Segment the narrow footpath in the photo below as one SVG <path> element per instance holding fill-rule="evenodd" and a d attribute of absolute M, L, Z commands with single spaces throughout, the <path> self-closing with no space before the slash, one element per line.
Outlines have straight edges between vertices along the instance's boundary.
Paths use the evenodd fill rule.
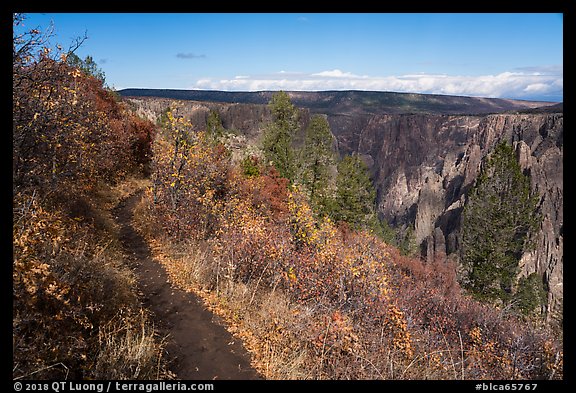
<path fill-rule="evenodd" d="M 143 299 L 144 306 L 154 313 L 154 325 L 161 336 L 168 337 L 166 348 L 169 358 L 171 371 L 181 380 L 212 380 L 217 379 L 234 380 L 261 379 L 260 375 L 250 366 L 250 357 L 240 341 L 229 333 L 223 325 L 221 318 L 204 308 L 201 300 L 195 294 L 184 291 L 171 285 L 165 270 L 159 262 L 153 259 L 148 243 L 132 226 L 133 211 L 142 195 L 141 191 L 121 201 L 114 209 L 112 213 L 120 227 L 120 239 L 126 251 L 132 256 Z"/>

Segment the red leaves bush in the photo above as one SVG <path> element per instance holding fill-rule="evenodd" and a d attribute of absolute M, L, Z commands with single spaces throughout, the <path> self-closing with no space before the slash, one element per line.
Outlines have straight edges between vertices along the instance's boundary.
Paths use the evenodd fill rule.
<path fill-rule="evenodd" d="M 101 378 L 108 375 L 94 373 L 93 367 L 101 354 L 98 338 L 99 329 L 114 319 L 124 322 L 130 319 L 129 314 L 139 308 L 130 272 L 123 264 L 121 252 L 113 247 L 110 233 L 99 231 L 86 218 L 96 218 L 106 223 L 105 213 L 93 209 L 89 201 L 104 183 L 110 185 L 122 179 L 129 173 L 142 173 L 151 160 L 151 144 L 155 130 L 152 124 L 133 115 L 97 80 L 66 64 L 64 56 L 59 59 L 50 57 L 50 49 L 39 47 L 45 43 L 36 29 L 18 37 L 15 29 L 13 67 L 13 288 L 13 338 L 14 378 Z M 15 27 L 22 22 L 21 16 L 14 14 Z M 118 339 L 112 332 L 107 338 Z"/>
<path fill-rule="evenodd" d="M 54 60 L 43 54 L 37 61 L 25 66 L 15 65 L 13 75 L 14 82 L 13 95 L 13 175 L 15 187 L 41 187 L 53 190 L 61 190 L 71 187 L 75 190 L 93 186 L 98 179 L 113 182 L 123 178 L 127 173 L 140 172 L 149 164 L 151 157 L 151 142 L 153 138 L 154 128 L 152 124 L 129 113 L 123 104 L 117 101 L 113 94 L 102 87 L 102 82 L 69 66 L 65 62 Z"/>

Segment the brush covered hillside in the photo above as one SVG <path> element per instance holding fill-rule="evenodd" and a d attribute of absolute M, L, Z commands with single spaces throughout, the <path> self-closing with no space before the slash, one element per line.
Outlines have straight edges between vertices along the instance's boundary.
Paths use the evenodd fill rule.
<path fill-rule="evenodd" d="M 138 180 L 150 165 L 154 125 L 136 116 L 110 91 L 102 87 L 104 82 L 87 72 L 87 64 L 72 67 L 65 53 L 51 53 L 45 45 L 49 37 L 35 29 L 13 37 L 13 249 L 12 279 L 13 297 L 12 371 L 14 379 L 153 379 L 170 376 L 164 366 L 162 345 L 146 310 L 142 308 L 129 258 L 119 245 L 117 228 L 108 211 L 123 197 L 132 192 Z M 22 23 L 22 16 L 14 15 L 15 27 Z"/>
<path fill-rule="evenodd" d="M 531 109 L 549 106 L 555 104 L 551 102 L 543 102 L 493 98 L 407 93 L 368 91 L 325 91 L 315 92 L 293 91 L 288 93 L 296 107 L 309 109 L 312 113 L 320 113 L 330 115 L 370 115 L 420 113 L 441 114 L 482 114 Z M 267 104 L 271 99 L 274 93 L 270 91 L 250 92 L 235 92 L 204 90 L 148 89 L 123 89 L 118 92 L 125 97 L 153 97 L 177 100 L 187 100 L 205 102 L 255 104 Z"/>
<path fill-rule="evenodd" d="M 311 116 L 300 146 L 294 149 L 293 140 L 300 125 L 295 106 L 284 92 L 270 96 L 271 121 L 262 124 L 263 138 L 257 146 L 223 128 L 217 113 L 209 113 L 204 130 L 197 131 L 176 102 L 171 102 L 155 125 L 136 116 L 129 106 L 107 89 L 88 61 L 69 61 L 70 54 L 55 54 L 42 47 L 47 38 L 35 29 L 14 38 L 13 99 L 13 379 L 156 379 L 174 377 L 165 359 L 164 341 L 153 329 L 162 323 L 144 307 L 130 258 L 119 244 L 119 230 L 109 212 L 122 199 L 141 191 L 144 197 L 134 210 L 134 224 L 168 274 L 173 285 L 198 294 L 209 308 L 224 318 L 230 332 L 243 341 L 252 356 L 252 364 L 266 379 L 563 379 L 562 337 L 534 314 L 526 314 L 511 303 L 486 302 L 462 285 L 450 260 L 429 260 L 402 255 L 390 239 L 390 229 L 377 218 L 375 190 L 366 165 L 357 155 L 336 156 L 329 125 L 324 115 Z M 527 303 L 534 300 L 534 289 L 527 284 L 515 299 Z"/>
<path fill-rule="evenodd" d="M 527 317 L 514 306 L 498 307 L 479 300 L 461 287 L 456 275 L 456 266 L 445 260 L 424 261 L 402 255 L 389 240 L 389 229 L 377 219 L 375 208 L 375 193 L 365 165 L 357 156 L 335 157 L 328 124 L 324 116 L 312 116 L 301 149 L 293 149 L 291 143 L 298 126 L 297 111 L 286 93 L 277 93 L 269 103 L 273 121 L 262 125 L 264 132 L 260 147 L 224 130 L 216 113 L 210 113 L 205 131 L 196 131 L 175 100 L 161 117 L 154 149 L 151 184 L 137 213 L 139 230 L 148 238 L 176 284 L 202 295 L 208 305 L 228 321 L 231 331 L 243 339 L 253 358 L 253 365 L 268 379 L 517 379 L 562 378 L 561 340 L 538 318 Z"/>
<path fill-rule="evenodd" d="M 304 144 L 306 130 L 313 116 L 319 114 L 326 116 L 332 136 L 332 142 L 338 158 L 357 154 L 368 167 L 376 193 L 376 204 L 379 217 L 396 230 L 395 243 L 429 261 L 435 259 L 451 259 L 460 267 L 463 253 L 464 210 L 469 196 L 487 162 L 501 143 L 511 145 L 521 171 L 530 181 L 530 194 L 539 198 L 537 210 L 541 218 L 539 225 L 530 235 L 532 247 L 523 247 L 517 277 L 533 276 L 547 294 L 540 305 L 549 322 L 561 325 L 563 316 L 563 106 L 559 104 L 526 110 L 518 109 L 499 113 L 464 115 L 433 113 L 408 113 L 386 114 L 386 105 L 379 109 L 384 114 L 371 114 L 375 107 L 367 108 L 361 105 L 374 93 L 370 92 L 339 92 L 342 97 L 354 94 L 356 105 L 339 105 L 337 101 L 329 100 L 316 106 L 298 107 L 299 129 L 294 138 L 293 148 L 298 149 Z M 266 124 L 272 121 L 272 112 L 267 104 L 178 100 L 178 113 L 190 121 L 195 131 L 207 130 L 209 119 L 217 115 L 226 131 L 256 146 L 261 146 Z M 156 121 L 175 100 L 143 96 L 125 98 L 140 115 Z M 221 100 L 230 96 L 253 103 L 261 93 L 195 92 L 207 99 Z M 334 96 L 334 92 L 301 93 L 319 98 Z M 300 93 L 288 92 L 291 101 L 308 105 L 314 102 L 297 101 Z M 435 96 L 415 95 L 423 102 L 433 103 Z M 442 107 L 437 105 L 432 109 L 440 111 Z M 443 97 L 448 100 L 463 97 Z M 154 95 L 156 90 L 145 90 Z M 325 102 L 333 102 L 333 108 Z M 537 106 L 541 103 L 525 103 Z"/>

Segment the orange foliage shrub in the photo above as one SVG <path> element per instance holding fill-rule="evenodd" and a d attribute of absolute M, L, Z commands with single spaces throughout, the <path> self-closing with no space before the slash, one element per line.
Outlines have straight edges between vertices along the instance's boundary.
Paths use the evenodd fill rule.
<path fill-rule="evenodd" d="M 102 82 L 71 67 L 62 61 L 56 61 L 43 54 L 35 63 L 24 66 L 14 66 L 13 110 L 13 172 L 14 186 L 18 189 L 25 187 L 40 187 L 61 191 L 69 187 L 79 190 L 93 186 L 98 178 L 110 182 L 123 178 L 127 173 L 144 170 L 151 160 L 151 143 L 154 131 L 152 123 L 138 118 L 127 111 L 123 104 L 117 101 L 112 93 L 102 88 Z"/>
<path fill-rule="evenodd" d="M 152 124 L 133 115 L 97 80 L 66 64 L 65 56 L 52 58 L 49 49 L 39 47 L 46 42 L 35 29 L 18 37 L 14 30 L 13 85 L 13 341 L 14 378 L 103 378 L 110 374 L 99 374 L 92 368 L 102 359 L 98 337 L 104 325 L 115 319 L 124 331 L 128 331 L 124 323 L 138 306 L 129 270 L 122 264 L 123 258 L 119 250 L 112 250 L 110 233 L 97 232 L 92 224 L 74 210 L 89 210 L 92 206 L 86 201 L 95 195 L 99 183 L 113 184 L 130 173 L 139 172 L 149 165 L 154 128 Z M 113 332 L 104 336 L 111 341 L 118 340 L 118 335 Z M 23 21 L 20 15 L 14 14 L 15 27 Z M 103 213 L 99 212 L 99 219 L 104 222 Z M 126 375 L 119 369 L 117 375 Z"/>

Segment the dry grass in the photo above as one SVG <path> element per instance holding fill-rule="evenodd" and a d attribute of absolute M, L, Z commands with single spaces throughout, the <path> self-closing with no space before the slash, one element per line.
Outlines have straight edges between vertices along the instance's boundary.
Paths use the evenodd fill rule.
<path fill-rule="evenodd" d="M 21 379 L 69 378 L 130 379 L 152 379 L 168 377 L 162 357 L 163 343 L 155 334 L 152 325 L 142 312 L 134 274 L 130 269 L 118 239 L 116 226 L 107 207 L 118 202 L 132 185 L 130 181 L 116 188 L 100 189 L 101 195 L 90 199 L 73 215 L 61 204 L 43 204 L 34 196 L 20 196 L 15 200 L 14 235 L 14 260 L 13 377 Z M 97 229 L 93 222 L 101 222 Z"/>
<path fill-rule="evenodd" d="M 115 318 L 100 329 L 98 334 L 99 350 L 92 373 L 95 379 L 114 379 L 118 380 L 131 379 L 159 379 L 166 374 L 162 366 L 162 351 L 158 351 L 158 344 L 155 331 L 142 309 L 140 315 Z"/>

